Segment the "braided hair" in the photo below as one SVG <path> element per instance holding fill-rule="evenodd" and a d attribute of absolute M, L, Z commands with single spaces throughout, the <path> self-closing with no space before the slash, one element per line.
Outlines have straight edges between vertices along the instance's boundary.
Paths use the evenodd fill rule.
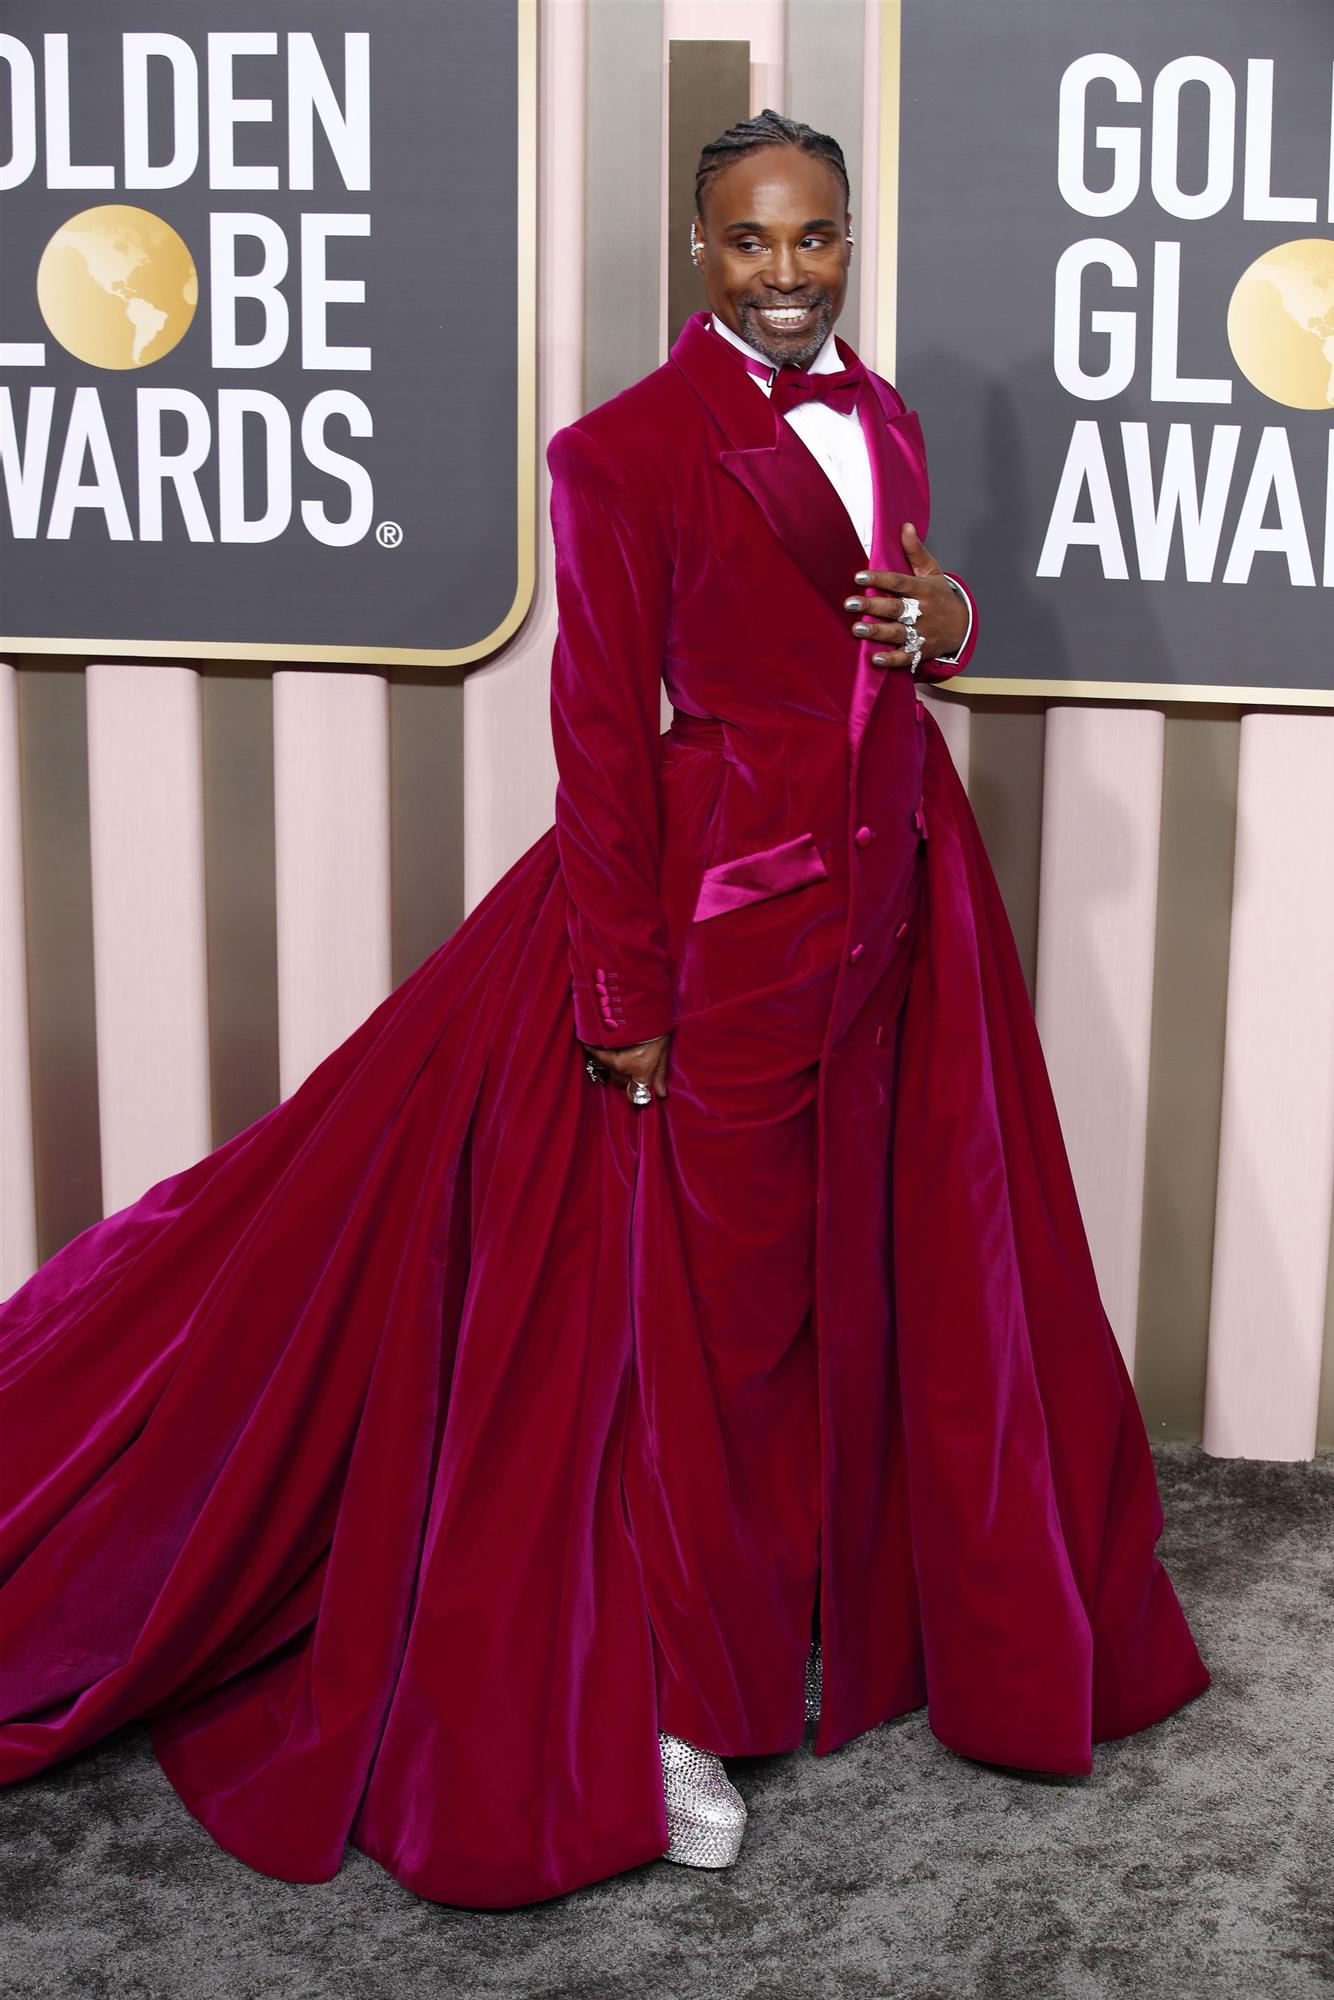
<path fill-rule="evenodd" d="M 842 182 L 846 206 L 850 201 L 850 187 L 842 149 L 833 137 L 766 107 L 759 114 L 736 123 L 703 148 L 696 173 L 695 190 L 696 208 L 702 220 L 705 216 L 704 197 L 712 180 L 744 155 L 774 145 L 790 146 L 827 161 Z"/>

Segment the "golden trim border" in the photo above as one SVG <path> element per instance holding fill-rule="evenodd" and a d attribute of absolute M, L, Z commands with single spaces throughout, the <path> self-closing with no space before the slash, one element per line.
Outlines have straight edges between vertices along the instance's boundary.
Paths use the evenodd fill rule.
<path fill-rule="evenodd" d="M 1307 707 L 1317 710 L 1334 709 L 1334 690 L 1148 682 L 1030 679 L 973 678 L 966 667 L 955 683 L 948 681 L 936 684 L 932 691 L 960 694 L 1038 696 L 1057 702 L 1071 696 L 1107 701 L 1112 700 L 1158 702 L 1207 702 L 1249 707 Z"/>
<path fill-rule="evenodd" d="M 897 361 L 901 35 L 901 0 L 879 0 L 881 36 L 878 187 L 879 193 L 876 340 L 876 370 L 892 382 Z M 1307 707 L 1318 710 L 1334 709 L 1334 690 L 1090 680 L 1071 681 L 973 677 L 966 667 L 956 681 L 931 684 L 944 693 L 1036 697 L 1057 701 L 1072 698 L 1103 701 L 1208 702 L 1247 707 Z"/>
<path fill-rule="evenodd" d="M 514 597 L 494 630 L 468 646 L 451 649 L 282 644 L 273 642 L 172 640 L 136 641 L 85 636 L 67 638 L 0 635 L 0 651 L 24 654 L 77 654 L 89 657 L 124 657 L 183 661 L 232 659 L 292 663 L 335 663 L 355 668 L 362 665 L 463 666 L 491 655 L 518 630 L 532 606 L 536 574 L 536 325 L 538 0 L 517 0 L 517 148 L 517 573 Z"/>

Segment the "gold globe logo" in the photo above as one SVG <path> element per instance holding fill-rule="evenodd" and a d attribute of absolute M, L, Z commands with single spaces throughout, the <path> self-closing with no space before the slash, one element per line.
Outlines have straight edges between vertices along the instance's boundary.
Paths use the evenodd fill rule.
<path fill-rule="evenodd" d="M 1269 399 L 1295 409 L 1318 410 L 1334 409 L 1334 240 L 1308 237 L 1276 246 L 1254 261 L 1236 283 L 1228 309 L 1227 330 L 1233 356 L 1245 377 Z"/>
<path fill-rule="evenodd" d="M 134 206 L 111 204 L 90 208 L 72 217 L 53 234 L 42 255 L 37 274 L 37 298 L 43 319 L 54 338 L 79 360 L 107 370 L 139 369 L 161 359 L 177 345 L 192 324 L 198 298 L 198 279 L 191 253 L 178 233 L 153 213 Z"/>

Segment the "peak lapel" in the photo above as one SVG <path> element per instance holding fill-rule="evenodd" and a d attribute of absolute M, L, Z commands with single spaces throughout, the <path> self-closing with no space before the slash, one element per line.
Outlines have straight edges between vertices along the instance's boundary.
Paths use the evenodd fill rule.
<path fill-rule="evenodd" d="M 925 544 L 929 531 L 930 497 L 925 444 L 918 412 L 900 407 L 897 393 L 879 377 L 867 375 L 870 394 L 863 393 L 858 406 L 869 448 L 874 492 L 874 521 L 870 567 L 902 571 L 910 568 L 900 537 L 904 522 L 912 521 Z"/>
<path fill-rule="evenodd" d="M 828 477 L 793 429 L 749 380 L 740 356 L 707 327 L 708 312 L 701 310 L 687 318 L 671 350 L 671 359 L 686 375 L 729 441 L 716 452 L 717 463 L 749 491 L 773 531 L 833 611 L 842 618 L 842 599 L 853 590 L 852 576 L 869 562 L 849 515 Z M 900 570 L 909 567 L 901 541 L 902 523 L 913 520 L 924 542 L 928 534 L 930 498 L 925 447 L 919 413 L 905 408 L 893 387 L 870 372 L 858 406 L 868 444 L 874 488 L 874 524 L 870 567 Z M 859 357 L 836 335 L 836 346 L 845 365 Z"/>
<path fill-rule="evenodd" d="M 853 574 L 867 563 L 866 552 L 842 501 L 823 470 L 792 427 L 779 415 L 749 377 L 740 356 L 707 327 L 707 312 L 691 314 L 672 347 L 671 358 L 690 381 L 729 441 L 715 453 L 717 463 L 750 492 L 770 527 L 835 614 L 843 619 L 842 599 L 854 589 Z M 853 357 L 842 341 L 837 342 L 845 360 Z"/>

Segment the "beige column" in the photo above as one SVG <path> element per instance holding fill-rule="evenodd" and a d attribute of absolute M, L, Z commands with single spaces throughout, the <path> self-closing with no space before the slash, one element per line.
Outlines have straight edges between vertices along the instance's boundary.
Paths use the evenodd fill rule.
<path fill-rule="evenodd" d="M 369 1014 L 391 989 L 388 690 L 380 674 L 299 668 L 274 673 L 274 765 L 280 1093 L 284 1098 Z"/>
<path fill-rule="evenodd" d="M 1101 1292 L 1127 1366 L 1133 1368 L 1143 1201 L 1163 749 L 1163 714 L 1151 708 L 1054 705 L 1047 712 L 1041 857 L 1036 1012 Z"/>
<path fill-rule="evenodd" d="M 1205 1449 L 1219 1455 L 1304 1460 L 1314 1451 L 1321 1375 L 1334 1175 L 1334 715 L 1255 713 L 1241 721 L 1235 866 L 1204 1435 Z"/>
<path fill-rule="evenodd" d="M 86 682 L 96 1035 L 104 1213 L 110 1214 L 134 1200 L 154 1183 L 203 1157 L 211 1149 L 199 675 L 190 667 L 113 662 L 89 664 Z"/>

